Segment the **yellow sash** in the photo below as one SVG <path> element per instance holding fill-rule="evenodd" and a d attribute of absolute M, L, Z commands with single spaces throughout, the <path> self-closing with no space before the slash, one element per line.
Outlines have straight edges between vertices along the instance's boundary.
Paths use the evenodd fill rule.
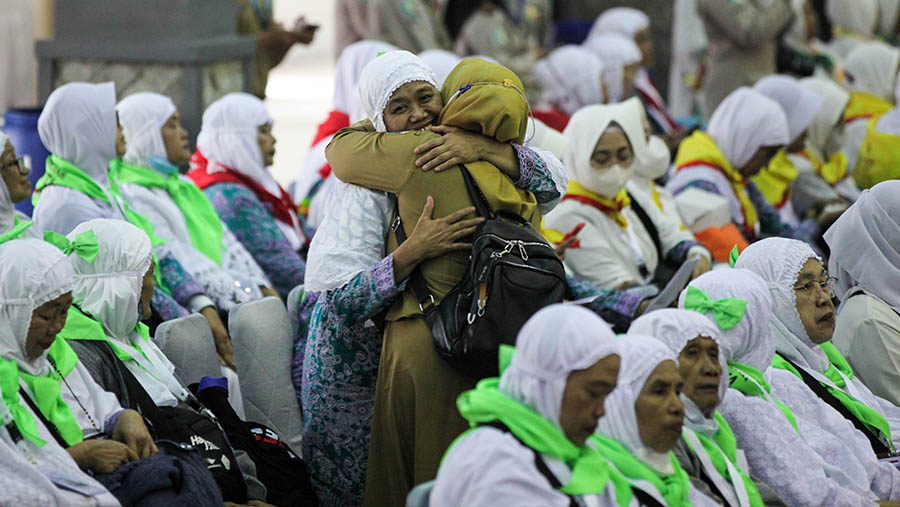
<path fill-rule="evenodd" d="M 604 213 L 612 219 L 621 229 L 626 229 L 628 224 L 627 220 L 621 212 L 621 210 L 630 205 L 630 199 L 625 188 L 621 189 L 614 199 L 604 197 L 587 189 L 574 180 L 570 180 L 566 195 L 563 198 L 563 200 L 575 200 L 582 203 L 596 208 Z"/>
<path fill-rule="evenodd" d="M 811 163 L 815 172 L 821 176 L 825 181 L 831 185 L 835 185 L 847 176 L 848 161 L 843 151 L 835 152 L 827 162 L 823 161 L 810 150 L 805 149 L 802 153 Z"/>
<path fill-rule="evenodd" d="M 892 103 L 868 93 L 859 91 L 851 91 L 850 98 L 843 117 L 846 122 L 864 118 L 879 117 L 893 108 Z"/>
<path fill-rule="evenodd" d="M 719 171 L 728 179 L 739 201 L 745 221 L 745 227 L 754 237 L 758 216 L 757 211 L 746 191 L 745 182 L 742 175 L 732 167 L 730 163 L 712 139 L 705 133 L 698 130 L 681 142 L 675 161 L 677 171 L 694 166 L 706 166 Z"/>
<path fill-rule="evenodd" d="M 863 188 L 869 188 L 882 181 L 900 178 L 900 136 L 881 132 L 874 128 L 879 118 L 871 118 L 868 124 L 866 136 L 861 146 L 857 164 L 852 176 L 859 187 Z"/>
<path fill-rule="evenodd" d="M 789 159 L 785 150 L 781 149 L 772 159 L 767 167 L 763 169 L 760 173 L 753 177 L 753 180 L 764 196 L 768 203 L 777 208 L 781 208 L 786 203 L 790 196 L 790 185 L 798 176 L 797 170 Z"/>

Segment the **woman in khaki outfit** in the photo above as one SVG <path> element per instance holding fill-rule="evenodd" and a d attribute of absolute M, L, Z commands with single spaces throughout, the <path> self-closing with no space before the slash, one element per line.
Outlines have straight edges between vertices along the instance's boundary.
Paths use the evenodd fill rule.
<path fill-rule="evenodd" d="M 432 337 L 412 290 L 408 289 L 386 314 L 385 340 L 379 367 L 367 478 L 366 505 L 403 505 L 406 494 L 413 485 L 434 478 L 445 448 L 468 426 L 455 409 L 455 400 L 460 393 L 475 386 L 477 379 L 458 372 L 437 355 L 432 344 Z M 459 168 L 441 172 L 424 171 L 416 166 L 415 147 L 441 136 L 425 129 L 399 134 L 385 132 L 373 134 L 371 126 L 359 125 L 339 132 L 325 152 L 336 175 L 346 182 L 393 193 L 398 197 L 400 217 L 407 228 L 418 221 L 428 196 L 435 196 L 435 219 L 471 205 Z M 528 108 L 521 81 L 509 69 L 477 59 L 469 59 L 460 64 L 446 79 L 441 95 L 446 106 L 441 111 L 437 122 L 490 137 L 497 141 L 521 143 L 524 139 Z M 531 219 L 536 231 L 541 217 L 534 194 L 516 187 L 508 175 L 489 162 L 466 164 L 494 211 L 503 209 Z M 437 302 L 460 281 L 468 263 L 468 254 L 461 245 L 461 250 L 420 263 L 421 272 Z M 391 119 L 411 103 L 426 102 L 431 98 L 423 94 L 422 81 L 408 83 L 394 90 L 373 119 L 379 131 L 389 130 Z M 387 238 L 387 251 L 398 248 L 393 233 Z M 360 89 L 365 103 L 367 82 L 363 76 Z M 391 64 L 376 58 L 368 67 Z M 417 123 L 430 124 L 431 119 L 424 113 Z M 384 83 L 371 83 L 374 88 L 383 87 Z"/>

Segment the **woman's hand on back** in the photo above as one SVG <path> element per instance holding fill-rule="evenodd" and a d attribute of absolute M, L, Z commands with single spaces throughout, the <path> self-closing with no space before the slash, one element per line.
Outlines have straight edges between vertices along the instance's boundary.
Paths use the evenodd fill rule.
<path fill-rule="evenodd" d="M 502 143 L 486 136 L 450 126 L 437 126 L 430 128 L 434 133 L 442 134 L 440 138 L 432 139 L 417 147 L 413 152 L 420 156 L 416 161 L 416 165 L 426 171 L 432 170 L 439 172 L 452 168 L 458 165 L 483 160 L 491 163 L 511 178 L 518 179 L 519 175 L 519 162 L 514 148 L 508 143 Z"/>
<path fill-rule="evenodd" d="M 395 279 L 398 283 L 407 278 L 412 271 L 421 261 L 439 256 L 453 251 L 468 250 L 472 244 L 458 241 L 476 232 L 477 226 L 484 222 L 484 218 L 478 217 L 467 219 L 465 217 L 475 212 L 475 207 L 469 207 L 459 210 L 444 217 L 436 219 L 432 218 L 434 207 L 434 199 L 428 195 L 423 211 L 412 232 L 407 239 L 394 253 L 394 263 Z"/>
<path fill-rule="evenodd" d="M 112 439 L 125 445 L 135 453 L 138 458 L 145 458 L 156 454 L 158 450 L 142 418 L 138 412 L 129 409 L 122 412 L 116 425 L 113 430 Z"/>

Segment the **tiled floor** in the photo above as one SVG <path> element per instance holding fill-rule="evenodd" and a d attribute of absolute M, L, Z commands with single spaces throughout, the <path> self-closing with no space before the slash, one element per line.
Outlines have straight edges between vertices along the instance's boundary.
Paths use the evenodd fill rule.
<path fill-rule="evenodd" d="M 296 178 L 319 123 L 324 120 L 331 108 L 334 68 L 334 0 L 305 1 L 291 0 L 274 0 L 275 18 L 290 28 L 298 15 L 305 15 L 308 21 L 321 26 L 311 46 L 294 46 L 282 64 L 271 72 L 268 84 L 266 104 L 274 120 L 274 133 L 278 141 L 272 171 L 278 181 L 286 186 Z"/>

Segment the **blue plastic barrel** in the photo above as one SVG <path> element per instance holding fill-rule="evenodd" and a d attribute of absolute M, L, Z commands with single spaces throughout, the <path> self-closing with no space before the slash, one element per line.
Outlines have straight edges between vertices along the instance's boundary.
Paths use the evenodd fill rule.
<path fill-rule="evenodd" d="M 4 122 L 3 131 L 9 138 L 19 157 L 26 157 L 26 163 L 30 163 L 31 171 L 29 178 L 33 184 L 45 173 L 45 160 L 50 154 L 39 138 L 37 124 L 42 108 L 34 108 L 10 109 L 4 115 Z M 31 199 L 27 199 L 15 205 L 17 209 L 31 216 L 33 209 Z"/>

